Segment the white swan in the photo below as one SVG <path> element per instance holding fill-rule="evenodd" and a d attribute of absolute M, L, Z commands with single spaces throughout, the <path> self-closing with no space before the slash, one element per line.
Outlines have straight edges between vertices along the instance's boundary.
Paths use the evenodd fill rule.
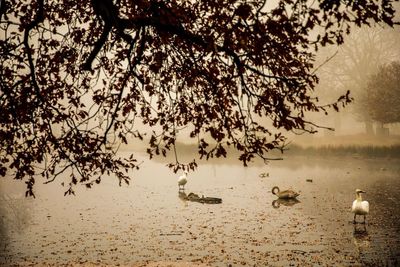
<path fill-rule="evenodd" d="M 178 180 L 178 186 L 180 191 L 181 189 L 184 190 L 184 187 L 187 182 L 187 176 L 188 172 L 186 171 L 184 171 L 184 174 L 179 177 Z"/>
<path fill-rule="evenodd" d="M 356 200 L 353 201 L 352 208 L 351 210 L 354 214 L 354 218 L 353 223 L 356 223 L 356 216 L 359 215 L 363 215 L 364 217 L 364 222 L 363 222 L 365 225 L 366 216 L 369 212 L 369 205 L 368 201 L 362 201 L 362 197 L 361 194 L 366 192 L 362 191 L 364 190 L 356 189 Z"/>

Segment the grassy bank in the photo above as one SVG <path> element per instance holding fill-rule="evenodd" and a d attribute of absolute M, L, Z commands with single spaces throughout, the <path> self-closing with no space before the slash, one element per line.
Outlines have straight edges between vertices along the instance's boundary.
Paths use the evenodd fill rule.
<path fill-rule="evenodd" d="M 382 136 L 362 134 L 354 134 L 352 135 L 323 136 L 310 135 L 306 135 L 294 136 L 290 137 L 294 144 L 304 147 L 319 147 L 323 146 L 344 147 L 350 147 L 354 146 L 367 147 L 371 146 L 378 147 L 388 147 L 398 145 L 400 145 L 400 135 L 394 135 Z"/>
<path fill-rule="evenodd" d="M 289 150 L 284 154 L 288 155 L 305 156 L 328 157 L 348 157 L 383 158 L 385 157 L 390 158 L 400 158 L 400 135 L 381 136 L 361 134 L 349 135 L 321 137 L 317 137 L 310 135 L 294 139 L 293 144 L 289 146 Z"/>
<path fill-rule="evenodd" d="M 281 151 L 272 151 L 267 157 L 274 158 L 287 158 L 293 156 L 315 157 L 322 158 L 337 157 L 370 158 L 400 158 L 400 136 L 390 136 L 383 138 L 374 136 L 358 135 L 353 135 L 349 136 L 319 137 L 309 136 L 295 139 L 287 148 L 282 155 Z M 193 143 L 189 143 L 177 142 L 176 148 L 179 159 L 185 161 L 199 158 L 197 144 Z M 134 151 L 145 154 L 146 148 L 146 143 L 133 142 L 128 145 L 121 146 L 121 150 L 126 151 Z M 232 148 L 227 148 L 228 155 L 227 159 L 223 158 L 224 161 L 231 160 L 236 162 L 239 156 L 239 152 Z M 169 161 L 174 159 L 174 153 L 170 150 L 165 160 L 161 155 L 155 159 Z"/>
<path fill-rule="evenodd" d="M 354 157 L 377 158 L 381 158 L 385 157 L 390 158 L 400 158 L 400 145 L 383 146 L 369 145 L 341 145 L 337 146 L 329 145 L 324 145 L 316 147 L 311 146 L 303 147 L 299 145 L 291 145 L 284 155 L 306 156 L 325 157 L 348 157 L 346 156 Z"/>

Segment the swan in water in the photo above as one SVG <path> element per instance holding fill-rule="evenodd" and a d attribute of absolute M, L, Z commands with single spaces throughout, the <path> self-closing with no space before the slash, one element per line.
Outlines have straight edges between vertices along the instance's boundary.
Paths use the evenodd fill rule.
<path fill-rule="evenodd" d="M 358 215 L 362 215 L 364 216 L 364 220 L 363 222 L 365 225 L 366 216 L 369 212 L 369 205 L 368 201 L 362 201 L 362 197 L 361 195 L 362 193 L 366 193 L 365 191 L 358 189 L 356 189 L 356 200 L 353 201 L 352 207 L 351 211 L 355 214 L 354 215 L 353 223 L 356 223 L 356 216 Z"/>
<path fill-rule="evenodd" d="M 280 191 L 279 187 L 275 186 L 272 189 L 272 193 L 277 196 L 281 199 L 293 199 L 300 195 L 296 192 L 290 189 L 282 191 Z"/>
<path fill-rule="evenodd" d="M 184 190 L 184 187 L 187 182 L 187 176 L 188 172 L 186 171 L 184 171 L 184 174 L 179 177 L 178 180 L 178 186 L 180 191 L 181 189 Z"/>

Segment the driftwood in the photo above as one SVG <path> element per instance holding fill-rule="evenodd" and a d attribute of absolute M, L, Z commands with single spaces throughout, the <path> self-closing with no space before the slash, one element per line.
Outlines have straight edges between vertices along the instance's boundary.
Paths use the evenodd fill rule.
<path fill-rule="evenodd" d="M 185 192 L 179 192 L 179 197 L 183 200 L 195 202 L 198 202 L 204 204 L 220 204 L 222 203 L 222 199 L 221 198 L 211 197 L 205 197 L 204 195 L 200 197 L 200 196 L 192 192 L 187 195 L 186 194 Z"/>

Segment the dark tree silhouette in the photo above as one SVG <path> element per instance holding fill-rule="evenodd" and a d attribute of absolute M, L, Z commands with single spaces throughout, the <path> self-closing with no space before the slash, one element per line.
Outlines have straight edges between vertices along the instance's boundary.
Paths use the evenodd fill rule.
<path fill-rule="evenodd" d="M 197 139 L 200 157 L 226 156 L 228 146 L 240 151 L 240 159 L 245 165 L 256 156 L 267 159 L 268 151 L 281 148 L 285 143 L 284 131 L 301 131 L 314 132 L 318 126 L 304 118 L 305 112 L 318 112 L 344 105 L 351 100 L 348 93 L 330 105 L 320 105 L 312 93 L 318 79 L 313 70 L 315 52 L 320 46 L 343 43 L 343 36 L 354 26 L 382 23 L 392 26 L 395 11 L 390 0 L 342 1 L 320 0 L 315 2 L 284 0 L 269 8 L 266 0 L 249 1 L 241 0 L 162 1 L 156 0 L 85 0 L 79 1 L 65 0 L 43 1 L 0 0 L 1 37 L 0 44 L 1 63 L 0 68 L 1 107 L 0 118 L 0 176 L 10 175 L 27 183 L 27 195 L 33 195 L 33 184 L 40 175 L 48 182 L 54 181 L 62 173 L 69 172 L 67 193 L 73 193 L 74 185 L 83 184 L 89 187 L 100 182 L 104 174 L 114 173 L 120 182 L 129 182 L 128 169 L 139 167 L 135 157 L 120 158 L 110 139 L 126 144 L 132 136 L 143 140 L 143 133 L 138 130 L 139 123 L 153 130 L 149 137 L 148 155 L 165 154 L 175 146 L 177 133 L 183 129 L 192 138 Z M 196 161 L 184 164 L 177 160 L 169 165 L 176 171 L 182 168 L 195 169 Z"/>
<path fill-rule="evenodd" d="M 362 116 L 370 118 L 374 121 L 380 123 L 381 125 L 400 122 L 400 62 L 396 61 L 389 64 L 382 65 L 377 72 L 369 77 L 367 85 L 360 97 L 359 102 L 360 107 L 359 112 L 362 112 Z"/>

